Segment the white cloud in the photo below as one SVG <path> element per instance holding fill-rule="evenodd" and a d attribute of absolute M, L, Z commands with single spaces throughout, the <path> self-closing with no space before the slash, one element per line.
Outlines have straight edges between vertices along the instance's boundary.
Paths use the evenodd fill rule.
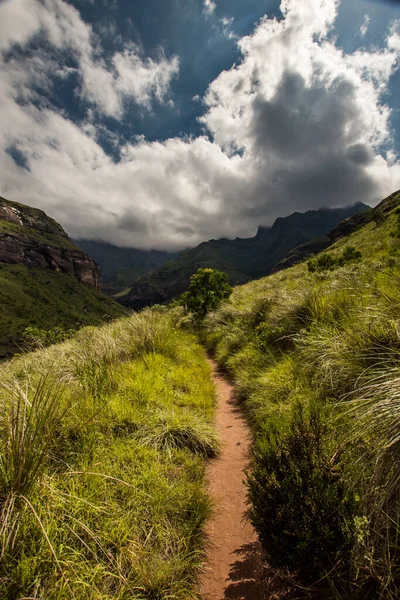
<path fill-rule="evenodd" d="M 213 1 L 215 0 L 204 0 L 204 9 L 206 13 L 210 15 L 213 14 L 216 8 L 216 3 Z"/>
<path fill-rule="evenodd" d="M 6 0 L 0 7 L 0 38 L 5 49 L 14 43 L 25 44 L 36 34 L 43 33 L 55 48 L 72 51 L 79 62 L 79 73 L 81 77 L 81 94 L 107 115 L 120 119 L 123 114 L 123 103 L 126 98 L 132 99 L 146 109 L 150 109 L 154 98 L 160 103 L 169 98 L 169 84 L 179 71 L 179 61 L 177 57 L 167 58 L 161 54 L 158 61 L 142 57 L 139 48 L 132 44 L 116 54 L 107 63 L 100 56 L 101 49 L 89 25 L 84 22 L 76 9 L 62 0 L 46 0 L 42 3 L 37 0 Z M 70 74 L 71 68 L 59 69 L 59 75 L 65 77 Z M 55 72 L 48 67 L 50 73 Z"/>
<path fill-rule="evenodd" d="M 278 216 L 321 206 L 341 206 L 360 200 L 373 203 L 400 186 L 400 165 L 390 146 L 389 108 L 381 102 L 400 51 L 396 30 L 391 31 L 385 49 L 345 54 L 329 35 L 337 10 L 336 0 L 283 0 L 284 20 L 263 19 L 253 34 L 239 41 L 243 62 L 220 74 L 210 85 L 203 102 L 206 111 L 201 122 L 212 137 L 176 138 L 161 142 L 147 142 L 142 136 L 122 147 L 122 159 L 116 164 L 96 142 L 99 129 L 91 122 L 80 128 L 46 104 L 34 105 L 33 81 L 43 89 L 52 85 L 47 72 L 56 70 L 50 59 L 39 55 L 23 63 L 15 61 L 0 64 L 0 142 L 1 194 L 42 208 L 64 225 L 71 235 L 86 237 L 145 248 L 182 248 L 213 237 L 253 236 L 258 224 L 269 224 Z M 22 44 L 41 26 L 58 47 L 71 47 L 79 58 L 83 94 L 110 116 L 122 114 L 124 95 L 130 95 L 147 108 L 153 99 L 163 101 L 168 95 L 168 84 L 178 67 L 176 61 L 160 56 L 157 62 L 142 57 L 135 46 L 126 47 L 106 64 L 98 56 L 92 32 L 75 10 L 60 0 L 53 0 L 51 10 L 46 2 L 38 13 L 31 12 L 37 28 L 22 24 L 12 38 Z M 26 157 L 30 170 L 21 170 L 4 150 L 12 145 Z M 16 0 L 16 6 L 35 7 L 35 0 Z M 11 3 L 0 4 L 0 24 L 4 6 L 9 10 Z M 386 155 L 380 148 L 388 146 Z"/>
<path fill-rule="evenodd" d="M 238 39 L 238 36 L 234 34 L 231 28 L 233 23 L 234 19 L 233 17 L 229 18 L 227 17 L 223 17 L 220 21 L 224 35 L 229 39 Z"/>
<path fill-rule="evenodd" d="M 361 35 L 364 36 L 365 36 L 368 30 L 371 19 L 368 14 L 365 14 L 363 22 L 360 28 Z"/>
<path fill-rule="evenodd" d="M 125 98 L 134 98 L 136 102 L 145 108 L 150 110 L 154 96 L 161 104 L 169 95 L 169 85 L 171 80 L 179 71 L 179 62 L 176 56 L 169 60 L 162 56 L 157 63 L 151 59 L 143 59 L 140 55 L 139 49 L 135 45 L 131 45 L 124 50 L 114 55 L 111 62 L 111 69 L 107 69 L 102 61 L 93 61 L 90 57 L 84 56 L 81 60 L 81 70 L 84 82 L 83 94 L 106 114 L 116 117 L 121 117 L 123 113 L 123 102 Z"/>

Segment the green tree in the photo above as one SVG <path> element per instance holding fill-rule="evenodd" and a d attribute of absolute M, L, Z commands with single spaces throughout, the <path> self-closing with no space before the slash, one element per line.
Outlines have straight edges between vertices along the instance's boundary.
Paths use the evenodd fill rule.
<path fill-rule="evenodd" d="M 208 312 L 217 308 L 223 300 L 229 298 L 232 292 L 232 288 L 227 281 L 227 274 L 211 268 L 200 268 L 190 279 L 190 284 L 188 290 L 180 297 L 179 302 L 185 307 L 187 311 L 192 312 L 196 317 L 201 319 L 205 317 Z"/>

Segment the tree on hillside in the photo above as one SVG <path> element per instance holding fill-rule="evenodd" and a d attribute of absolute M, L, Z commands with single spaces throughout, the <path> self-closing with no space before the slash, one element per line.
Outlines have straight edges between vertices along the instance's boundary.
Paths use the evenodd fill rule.
<path fill-rule="evenodd" d="M 205 317 L 208 312 L 217 308 L 223 300 L 229 298 L 232 292 L 232 288 L 228 283 L 228 277 L 226 273 L 210 268 L 200 268 L 190 279 L 190 284 L 188 290 L 180 297 L 179 302 L 185 307 L 187 311 L 192 312 L 196 317 L 201 319 Z"/>

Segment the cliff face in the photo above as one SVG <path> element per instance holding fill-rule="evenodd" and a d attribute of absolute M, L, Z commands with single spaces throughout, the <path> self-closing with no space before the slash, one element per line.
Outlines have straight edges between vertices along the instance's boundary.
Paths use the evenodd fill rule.
<path fill-rule="evenodd" d="M 0 197 L 0 263 L 15 264 L 21 264 L 30 268 L 34 267 L 56 271 L 75 277 L 80 283 L 99 289 L 100 285 L 100 270 L 95 261 L 77 248 L 71 241 L 66 233 L 58 223 L 46 215 L 43 211 L 14 202 L 11 202 Z"/>

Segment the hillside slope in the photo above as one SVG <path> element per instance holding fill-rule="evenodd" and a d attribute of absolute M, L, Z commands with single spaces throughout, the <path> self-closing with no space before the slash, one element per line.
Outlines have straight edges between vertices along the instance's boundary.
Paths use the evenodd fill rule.
<path fill-rule="evenodd" d="M 302 263 L 234 289 L 231 299 L 208 317 L 203 334 L 210 349 L 235 383 L 237 392 L 245 407 L 255 436 L 254 461 L 248 479 L 251 518 L 268 556 L 268 564 L 278 569 L 290 569 L 297 584 L 309 586 L 309 597 L 350 600 L 370 598 L 398 599 L 400 589 L 400 552 L 398 542 L 400 531 L 400 448 L 399 359 L 400 337 L 400 192 L 395 192 L 363 217 L 346 221 L 335 230 L 335 242 L 309 265 Z"/>
<path fill-rule="evenodd" d="M 215 395 L 204 350 L 188 332 L 177 330 L 167 311 L 145 311 L 100 327 L 83 328 L 72 340 L 0 363 L 0 462 L 0 518 L 2 534 L 0 538 L 0 599 L 40 598 L 48 600 L 126 600 L 164 599 L 185 600 L 197 598 L 195 582 L 203 560 L 204 524 L 211 510 L 204 479 L 206 461 L 217 454 L 219 445 L 213 426 Z"/>
<path fill-rule="evenodd" d="M 116 295 L 116 299 L 123 304 L 137 308 L 166 301 L 179 295 L 187 288 L 191 276 L 199 267 L 211 267 L 227 272 L 230 285 L 238 285 L 270 273 L 274 267 L 291 249 L 316 237 L 327 233 L 337 224 L 351 215 L 369 208 L 364 204 L 360 203 L 353 206 L 339 209 L 323 209 L 301 213 L 296 213 L 284 218 L 278 218 L 271 228 L 260 227 L 255 238 L 229 240 L 227 239 L 212 240 L 203 243 L 193 249 L 181 253 L 176 260 L 168 262 L 158 269 L 138 279 L 121 294 Z"/>
<path fill-rule="evenodd" d="M 100 274 L 98 266 L 92 259 L 74 245 L 60 225 L 40 210 L 0 198 L 0 359 L 12 354 L 19 348 L 24 329 L 30 325 L 47 330 L 57 326 L 63 329 L 77 328 L 83 325 L 97 324 L 123 314 L 123 309 L 117 304 L 100 293 Z"/>
<path fill-rule="evenodd" d="M 176 258 L 178 253 L 172 253 L 164 251 L 151 250 L 149 251 L 140 250 L 132 247 L 123 248 L 111 244 L 82 239 L 73 241 L 77 246 L 95 260 L 100 267 L 102 283 L 102 291 L 108 295 L 113 295 L 123 290 L 134 280 L 159 267 L 168 261 Z"/>

